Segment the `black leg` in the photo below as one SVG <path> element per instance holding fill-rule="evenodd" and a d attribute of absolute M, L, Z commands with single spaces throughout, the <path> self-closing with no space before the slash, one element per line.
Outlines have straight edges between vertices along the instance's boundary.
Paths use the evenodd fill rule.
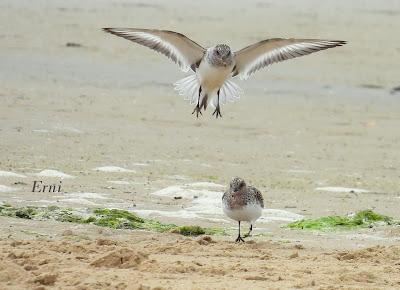
<path fill-rule="evenodd" d="M 238 228 L 239 226 L 238 231 L 238 236 L 236 240 L 234 241 L 238 243 L 242 242 L 245 242 L 241 236 L 240 233 L 240 223 L 242 222 L 238 221 Z"/>
<path fill-rule="evenodd" d="M 220 111 L 219 98 L 220 90 L 218 90 L 217 95 L 217 99 L 218 97 L 217 102 L 218 100 L 216 108 L 212 115 L 214 115 L 215 113 L 216 118 L 221 117 L 222 117 L 222 115 Z"/>
<path fill-rule="evenodd" d="M 198 118 L 200 113 L 201 116 L 202 114 L 199 104 L 197 104 L 192 113 L 193 115 L 196 111 L 196 117 Z"/>
<path fill-rule="evenodd" d="M 253 228 L 252 224 L 250 224 L 250 228 L 248 233 L 244 236 L 244 238 L 252 236 L 251 235 L 251 233 Z"/>
<path fill-rule="evenodd" d="M 196 116 L 198 119 L 199 114 L 202 115 L 201 109 L 200 106 L 200 98 L 202 90 L 201 86 L 199 89 L 198 101 L 197 104 L 192 113 L 193 115 L 196 111 Z"/>

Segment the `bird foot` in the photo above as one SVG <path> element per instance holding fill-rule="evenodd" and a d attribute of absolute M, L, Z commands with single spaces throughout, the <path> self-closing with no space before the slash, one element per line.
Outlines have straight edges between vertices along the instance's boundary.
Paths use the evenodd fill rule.
<path fill-rule="evenodd" d="M 245 242 L 243 238 L 239 235 L 235 241 L 236 243 Z"/>
<path fill-rule="evenodd" d="M 251 232 L 248 233 L 243 236 L 243 238 L 247 238 L 252 236 Z"/>
<path fill-rule="evenodd" d="M 193 115 L 196 111 L 196 117 L 198 118 L 200 113 L 201 116 L 202 114 L 201 109 L 199 105 L 197 105 L 194 109 L 192 113 Z"/>
<path fill-rule="evenodd" d="M 222 115 L 220 111 L 220 106 L 218 105 L 214 111 L 212 115 L 215 115 L 216 118 L 221 117 L 222 117 Z"/>

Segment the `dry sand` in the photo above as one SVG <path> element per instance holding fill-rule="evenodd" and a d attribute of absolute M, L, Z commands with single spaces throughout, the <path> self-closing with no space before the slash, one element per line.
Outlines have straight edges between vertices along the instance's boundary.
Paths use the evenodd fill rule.
<path fill-rule="evenodd" d="M 231 177 L 239 175 L 262 191 L 267 209 L 256 227 L 254 241 L 239 246 L 232 243 L 233 237 L 212 237 L 214 244 L 170 234 L 159 234 L 126 230 L 114 231 L 88 226 L 0 218 L 1 251 L 0 289 L 18 289 L 42 287 L 60 289 L 83 287 L 88 289 L 135 288 L 142 286 L 172 288 L 313 288 L 399 289 L 399 229 L 395 226 L 345 232 L 319 233 L 286 230 L 280 226 L 297 217 L 316 217 L 334 214 L 346 214 L 367 208 L 399 219 L 400 185 L 400 94 L 390 94 L 392 88 L 399 85 L 400 38 L 395 32 L 400 30 L 400 8 L 397 1 L 374 2 L 358 1 L 285 1 L 281 3 L 256 1 L 226 6 L 228 2 L 150 1 L 7 1 L 0 2 L 0 201 L 16 205 L 59 205 L 80 209 L 88 207 L 114 207 L 136 211 L 166 222 L 235 228 L 235 223 L 223 217 L 217 203 Z M 183 77 L 174 64 L 146 49 L 104 33 L 99 28 L 109 26 L 163 28 L 180 31 L 205 46 L 225 41 L 235 49 L 261 39 L 272 37 L 305 37 L 349 40 L 346 46 L 272 66 L 245 82 L 238 82 L 246 93 L 239 101 L 222 107 L 223 118 L 216 121 L 208 110 L 198 121 L 191 114 L 192 108 L 173 92 L 172 83 Z M 31 193 L 32 182 L 39 179 L 48 183 L 59 182 L 62 176 L 63 194 Z M 115 251 L 122 255 L 122 265 L 101 258 Z M 111 245 L 97 243 L 103 239 L 110 240 Z M 174 200 L 176 193 L 184 198 Z M 61 234 L 71 228 L 72 234 Z"/>
<path fill-rule="evenodd" d="M 0 241 L 0 284 L 7 289 L 75 289 L 268 289 L 395 289 L 400 287 L 400 245 L 367 247 L 359 250 L 326 250 L 319 248 L 305 246 L 301 243 L 284 243 L 265 240 L 254 240 L 238 245 L 233 242 L 204 236 L 194 239 L 172 234 L 159 234 L 138 231 L 128 232 L 115 231 L 88 226 L 75 226 L 71 227 L 47 224 L 41 225 L 30 222 L 23 225 L 10 220 L 9 225 L 15 229 L 3 231 Z M 40 237 L 34 240 L 24 238 L 20 234 L 18 239 L 6 238 L 6 232 L 22 231 L 40 227 Z M 44 232 L 51 233 L 51 238 Z"/>

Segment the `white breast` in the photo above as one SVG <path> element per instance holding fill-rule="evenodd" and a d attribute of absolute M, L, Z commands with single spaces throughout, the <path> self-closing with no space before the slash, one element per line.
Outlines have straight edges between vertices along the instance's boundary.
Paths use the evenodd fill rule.
<path fill-rule="evenodd" d="M 226 215 L 230 218 L 237 221 L 242 221 L 253 222 L 257 220 L 261 215 L 262 213 L 262 209 L 260 205 L 258 204 L 249 204 L 239 209 L 229 209 L 223 202 L 223 210 Z"/>
<path fill-rule="evenodd" d="M 199 67 L 196 72 L 201 86 L 205 93 L 210 93 L 216 91 L 221 88 L 225 81 L 225 80 L 229 78 L 232 70 L 232 66 L 224 67 L 216 67 L 211 65 L 205 60 L 201 62 Z"/>

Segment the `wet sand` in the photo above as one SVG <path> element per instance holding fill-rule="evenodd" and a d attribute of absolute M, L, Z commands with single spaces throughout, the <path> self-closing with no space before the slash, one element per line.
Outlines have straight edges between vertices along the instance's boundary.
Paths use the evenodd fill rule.
<path fill-rule="evenodd" d="M 237 246 L 232 243 L 233 236 L 211 238 L 217 242 L 201 246 L 196 240 L 173 235 L 124 230 L 114 231 L 89 226 L 20 220 L 0 217 L 2 258 L 8 265 L 0 271 L 0 285 L 13 289 L 41 286 L 34 278 L 54 270 L 58 275 L 53 287 L 61 289 L 117 287 L 135 289 L 138 280 L 143 286 L 171 288 L 262 288 L 269 284 L 273 288 L 312 288 L 312 280 L 317 288 L 395 288 L 399 281 L 391 271 L 399 270 L 393 257 L 398 257 L 399 227 L 391 226 L 345 232 L 319 233 L 286 230 L 280 226 L 296 219 L 338 214 L 343 215 L 367 208 L 400 220 L 399 142 L 400 97 L 390 90 L 399 85 L 396 63 L 400 62 L 399 37 L 391 33 L 400 29 L 399 8 L 395 1 L 386 1 L 384 5 L 360 2 L 342 3 L 309 1 L 277 3 L 252 2 L 225 8 L 226 2 L 187 3 L 180 1 L 165 2 L 63 1 L 3 1 L 0 5 L 1 42 L 0 51 L 0 201 L 16 205 L 55 205 L 74 208 L 113 207 L 130 210 L 166 222 L 235 228 L 236 224 L 221 215 L 218 202 L 230 179 L 238 175 L 262 191 L 267 209 L 256 226 L 254 243 Z M 349 42 L 346 46 L 272 66 L 245 82 L 236 81 L 246 92 L 239 101 L 222 107 L 223 118 L 216 121 L 208 110 L 198 121 L 191 115 L 192 109 L 173 89 L 172 83 L 185 76 L 168 60 L 146 49 L 104 33 L 99 28 L 109 26 L 162 28 L 180 31 L 205 46 L 224 41 L 236 49 L 261 39 L 273 37 L 299 37 L 343 39 Z M 147 256 L 139 265 L 125 269 L 101 267 L 95 271 L 87 265 L 111 251 L 125 249 Z M 63 193 L 31 193 L 34 179 L 51 184 L 62 180 Z M 53 247 L 83 248 L 78 259 L 49 249 L 30 262 L 29 258 L 47 243 Z M 337 258 L 339 251 L 346 251 L 363 257 L 344 261 Z M 97 247 L 96 240 L 103 238 L 115 240 L 119 245 Z M 75 274 L 83 269 L 87 280 L 77 285 Z M 12 259 L 12 251 L 25 252 L 29 257 Z M 48 255 L 55 256 L 49 266 L 38 265 Z M 118 275 L 111 287 L 105 284 L 112 276 Z M 70 228 L 73 232 L 72 238 L 61 233 Z M 37 266 L 36 270 L 23 269 L 29 263 Z M 85 233 L 85 239 L 75 238 L 77 232 Z M 369 246 L 374 255 L 363 255 Z M 196 254 L 203 255 L 196 266 Z M 224 8 L 230 12 L 226 15 L 219 12 Z M 305 249 L 294 249 L 300 243 Z M 299 251 L 299 257 L 289 257 Z M 170 258 L 175 264 L 167 266 Z"/>

